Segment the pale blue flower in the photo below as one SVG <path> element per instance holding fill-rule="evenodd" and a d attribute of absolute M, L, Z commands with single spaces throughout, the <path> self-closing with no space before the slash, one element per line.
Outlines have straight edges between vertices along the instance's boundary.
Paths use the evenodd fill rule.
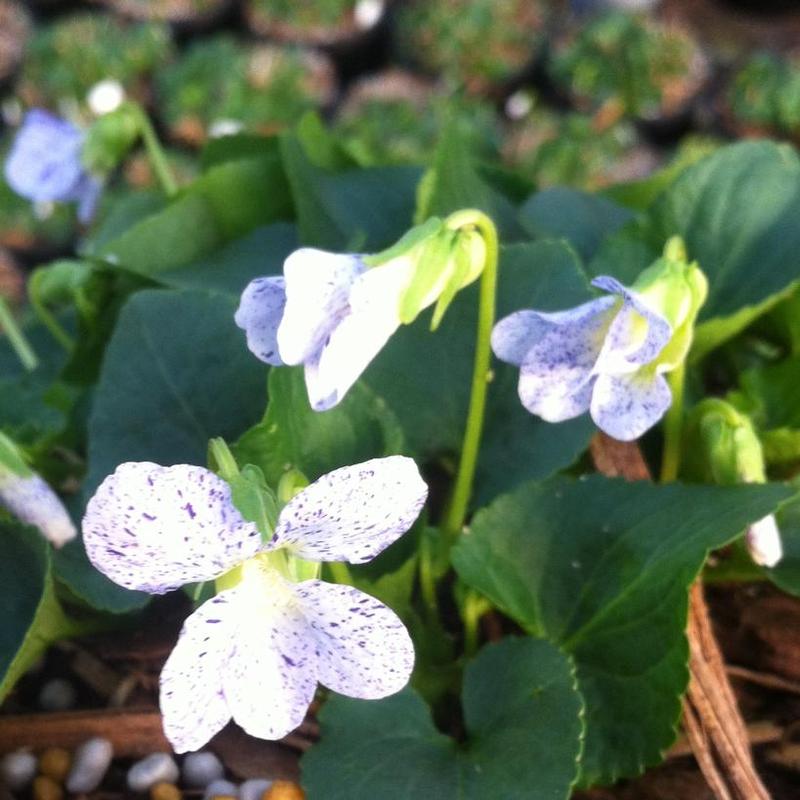
<path fill-rule="evenodd" d="M 672 327 L 663 316 L 648 306 L 639 294 L 623 286 L 615 278 L 600 276 L 592 284 L 612 294 L 565 311 L 550 313 L 526 310 L 513 313 L 495 326 L 492 336 L 492 349 L 500 359 L 520 367 L 519 396 L 526 409 L 550 422 L 559 422 L 589 412 L 600 429 L 620 440 L 634 440 L 659 421 L 671 403 L 671 392 L 662 372 L 666 366 L 657 363 L 658 356 L 672 338 Z"/>
<path fill-rule="evenodd" d="M 250 734 L 267 739 L 279 739 L 301 724 L 318 682 L 339 693 L 367 700 L 397 693 L 407 682 L 415 661 L 412 642 L 401 620 L 380 601 L 350 586 L 330 584 L 316 579 L 295 582 L 284 567 L 293 560 L 368 562 L 411 527 L 426 500 L 427 490 L 412 459 L 395 455 L 332 471 L 295 495 L 281 511 L 271 540 L 265 545 L 256 526 L 244 519 L 232 503 L 230 486 L 207 469 L 185 465 L 165 467 L 145 462 L 123 464 L 103 482 L 89 503 L 83 520 L 84 542 L 91 562 L 111 579 L 128 588 L 160 594 L 188 583 L 222 579 L 222 590 L 189 616 L 161 675 L 161 707 L 166 735 L 177 752 L 198 750 L 232 718 Z"/>
<path fill-rule="evenodd" d="M 33 109 L 26 114 L 5 163 L 5 178 L 9 186 L 20 195 L 34 202 L 75 202 L 78 206 L 78 216 L 81 222 L 86 223 L 93 217 L 102 187 L 101 182 L 86 170 L 82 162 L 82 153 L 85 137 L 83 132 L 71 123 L 40 109 Z"/>
<path fill-rule="evenodd" d="M 246 331 L 248 347 L 260 360 L 272 365 L 304 365 L 310 405 L 317 411 L 327 410 L 339 402 L 400 325 L 400 299 L 413 275 L 414 263 L 402 258 L 387 265 L 369 269 L 358 254 L 338 254 L 304 247 L 291 254 L 284 263 L 284 277 L 255 278 L 246 288 L 235 316 L 236 325 Z"/>

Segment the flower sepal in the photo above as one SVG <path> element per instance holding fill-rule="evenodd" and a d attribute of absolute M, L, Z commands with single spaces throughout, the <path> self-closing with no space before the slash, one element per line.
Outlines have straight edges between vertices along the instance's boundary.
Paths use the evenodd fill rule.
<path fill-rule="evenodd" d="M 671 326 L 672 336 L 655 360 L 653 365 L 658 373 L 668 372 L 679 366 L 685 358 L 691 346 L 697 315 L 707 296 L 708 290 L 707 279 L 696 261 L 689 262 L 683 240 L 677 236 L 671 238 L 666 244 L 662 256 L 642 272 L 631 287 L 652 310 L 662 316 Z"/>

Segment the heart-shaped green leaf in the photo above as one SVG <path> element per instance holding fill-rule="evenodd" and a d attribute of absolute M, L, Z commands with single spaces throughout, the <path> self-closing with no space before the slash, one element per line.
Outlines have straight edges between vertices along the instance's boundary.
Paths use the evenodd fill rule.
<path fill-rule="evenodd" d="M 553 640 L 575 659 L 580 690 L 586 703 L 587 735 L 580 782 L 587 785 L 633 775 L 658 761 L 673 739 L 688 675 L 685 633 L 688 586 L 698 573 L 709 550 L 725 544 L 792 495 L 792 489 L 776 485 L 724 487 L 630 483 L 593 476 L 585 480 L 553 479 L 544 483 L 527 483 L 479 512 L 451 556 L 459 575 L 529 632 Z"/>
<path fill-rule="evenodd" d="M 576 776 L 582 728 L 582 708 L 569 659 L 551 644 L 542 640 L 511 638 L 485 648 L 464 672 L 463 707 L 467 739 L 459 743 L 435 729 L 423 700 L 410 688 L 382 701 L 365 701 L 333 696 L 321 710 L 322 738 L 302 759 L 303 779 L 309 799 L 342 800 L 416 800 L 420 798 L 443 798 L 523 800 L 556 800 L 567 797 Z"/>

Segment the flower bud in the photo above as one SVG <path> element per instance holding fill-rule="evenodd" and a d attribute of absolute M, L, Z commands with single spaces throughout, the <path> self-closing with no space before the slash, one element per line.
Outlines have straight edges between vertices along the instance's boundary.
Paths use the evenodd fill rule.
<path fill-rule="evenodd" d="M 123 104 L 117 110 L 104 114 L 97 119 L 86 132 L 82 155 L 83 164 L 90 172 L 102 175 L 112 171 L 128 153 L 138 136 L 140 131 L 138 112 L 131 104 Z"/>
<path fill-rule="evenodd" d="M 6 436 L 0 433 L 0 504 L 21 521 L 37 528 L 54 546 L 59 547 L 76 536 L 77 531 L 61 501 L 45 481 L 28 467 L 16 445 Z"/>
<path fill-rule="evenodd" d="M 742 483 L 764 483 L 766 478 L 763 449 L 750 418 L 725 401 L 717 398 L 708 398 L 695 407 L 687 420 L 684 475 L 690 478 L 723 485 L 734 485 Z M 746 546 L 754 562 L 760 566 L 773 567 L 782 557 L 783 553 L 780 535 L 774 516 L 769 515 L 750 526 L 745 537 Z"/>

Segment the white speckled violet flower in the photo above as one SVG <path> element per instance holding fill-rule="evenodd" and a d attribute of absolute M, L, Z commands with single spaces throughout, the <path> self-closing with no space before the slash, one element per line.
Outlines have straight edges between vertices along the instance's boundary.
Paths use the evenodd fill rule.
<path fill-rule="evenodd" d="M 401 324 L 408 324 L 424 309 L 446 298 L 441 313 L 458 290 L 478 278 L 482 270 L 486 250 L 479 233 L 448 227 L 448 222 L 458 224 L 455 214 L 447 220 L 432 219 L 408 232 L 395 246 L 377 255 L 339 254 L 306 247 L 295 251 L 284 261 L 283 276 L 256 278 L 246 287 L 235 315 L 235 323 L 246 332 L 249 350 L 261 360 L 270 365 L 304 365 L 306 383 L 311 407 L 320 412 L 331 408 L 339 402 Z"/>
<path fill-rule="evenodd" d="M 161 675 L 161 707 L 166 735 L 177 752 L 198 750 L 232 718 L 250 734 L 267 739 L 279 739 L 301 724 L 318 682 L 347 696 L 371 699 L 394 694 L 406 684 L 414 663 L 413 645 L 401 620 L 386 605 L 354 588 L 313 579 L 297 582 L 280 566 L 283 560 L 366 562 L 375 557 L 414 524 L 428 492 L 412 459 L 394 456 L 339 469 L 325 475 L 295 495 L 280 512 L 272 538 L 264 545 L 257 526 L 245 520 L 232 503 L 230 485 L 202 467 L 183 465 L 164 467 L 148 462 L 124 463 L 102 483 L 88 505 L 83 523 L 84 539 L 91 563 L 120 585 L 159 594 L 192 582 L 217 580 L 218 594 L 203 604 L 188 618 Z"/>
<path fill-rule="evenodd" d="M 492 348 L 499 359 L 520 367 L 519 394 L 524 408 L 550 422 L 560 422 L 588 412 L 599 428 L 616 439 L 627 441 L 636 439 L 661 419 L 673 400 L 664 374 L 681 365 L 691 343 L 694 321 L 706 294 L 706 279 L 695 263 L 687 264 L 682 243 L 676 237 L 667 244 L 664 257 L 645 270 L 631 289 L 610 276 L 598 276 L 591 283 L 609 294 L 569 310 L 549 313 L 532 310 L 517 311 L 499 321 L 492 332 Z"/>

